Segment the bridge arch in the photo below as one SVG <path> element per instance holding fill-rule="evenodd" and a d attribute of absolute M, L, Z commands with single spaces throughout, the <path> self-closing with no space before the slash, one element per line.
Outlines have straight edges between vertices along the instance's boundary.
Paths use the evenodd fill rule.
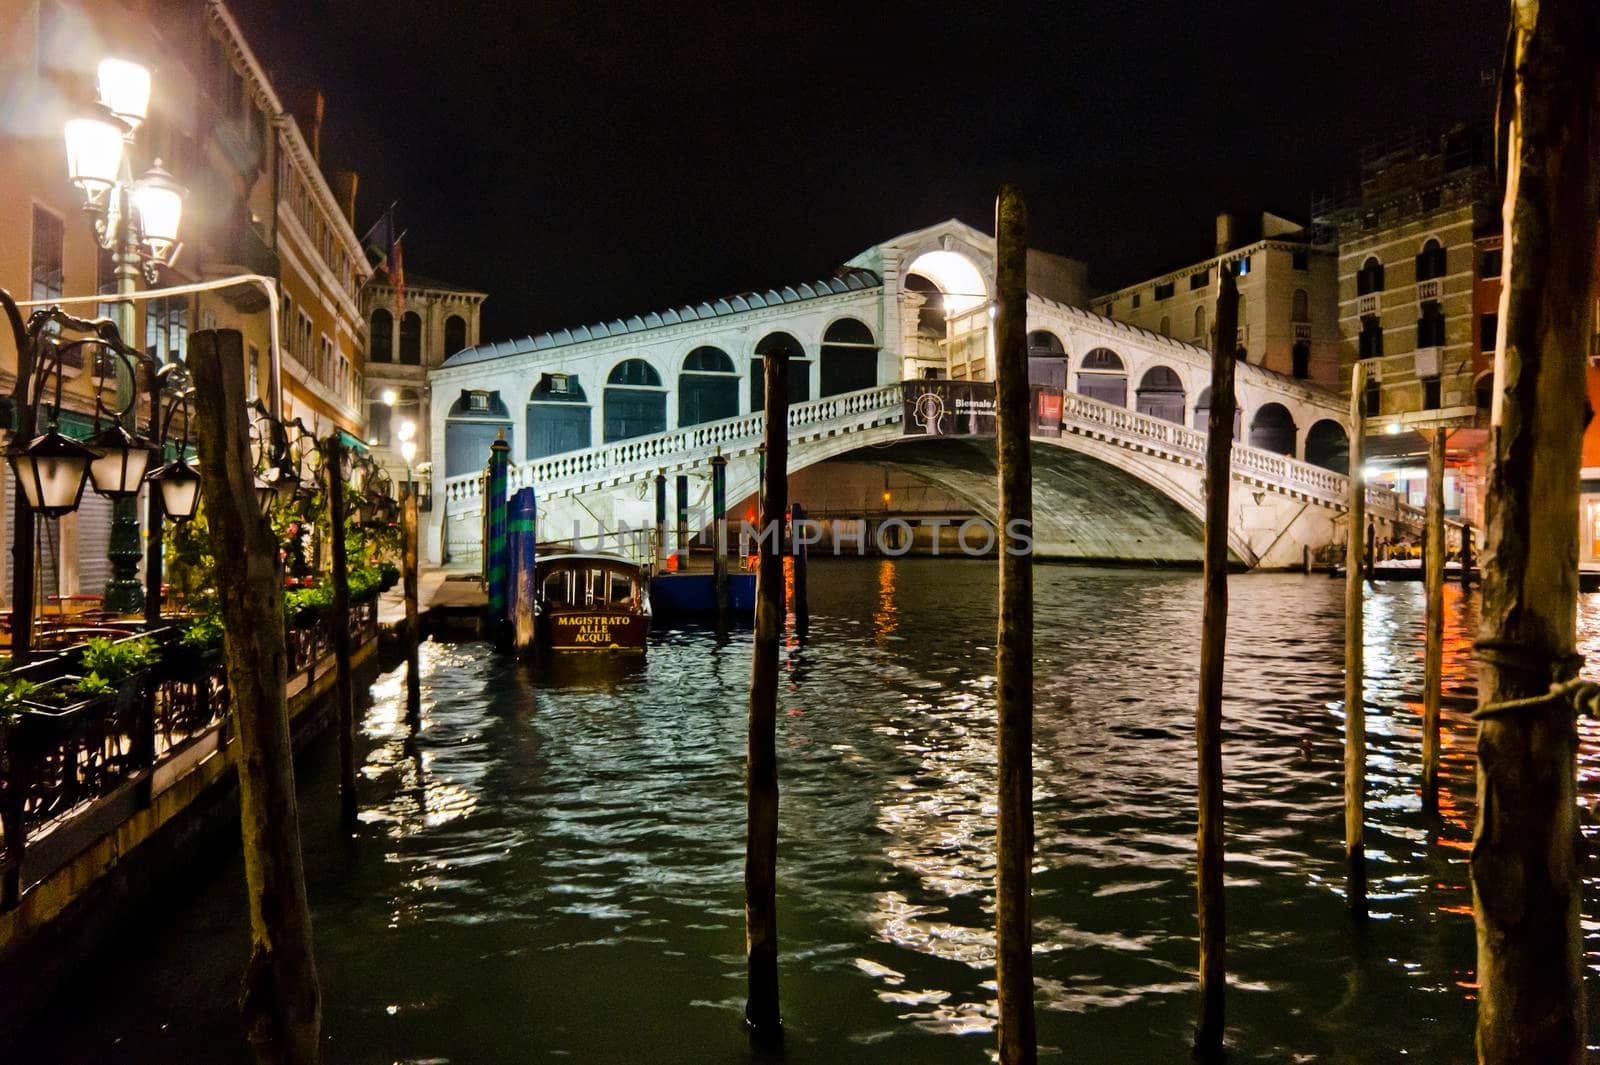
<path fill-rule="evenodd" d="M 526 461 L 589 448 L 592 443 L 592 406 L 576 374 L 544 373 L 530 393 L 525 410 L 524 452 Z"/>
<path fill-rule="evenodd" d="M 1127 394 L 1128 374 L 1126 364 L 1120 355 L 1109 348 L 1097 347 L 1086 353 L 1080 362 L 1073 383 L 1073 391 L 1081 395 L 1120 407 L 1127 407 Z"/>
<path fill-rule="evenodd" d="M 858 319 L 847 316 L 834 320 L 825 329 L 819 355 L 820 373 L 819 398 L 870 388 L 878 384 L 878 358 L 879 346 L 870 328 Z"/>
<path fill-rule="evenodd" d="M 806 402 L 810 400 L 809 361 L 805 357 L 805 350 L 801 342 L 788 332 L 775 331 L 765 335 L 756 343 L 750 365 L 750 410 L 755 413 L 764 409 L 764 356 L 781 352 L 788 357 L 788 400 L 791 405 Z"/>
<path fill-rule="evenodd" d="M 1208 385 L 1200 393 L 1195 404 L 1193 418 L 1193 427 L 1198 431 L 1205 432 L 1209 431 L 1212 389 Z M 1244 442 L 1241 437 L 1242 423 L 1242 408 L 1236 403 L 1234 413 L 1233 439 L 1238 442 Z"/>
<path fill-rule="evenodd" d="M 1183 425 L 1185 421 L 1186 393 L 1182 379 L 1176 371 L 1166 365 L 1156 364 L 1147 369 L 1141 377 L 1136 393 L 1136 408 L 1139 413 Z"/>
<path fill-rule="evenodd" d="M 617 362 L 609 372 L 603 394 L 603 421 L 602 440 L 607 443 L 660 432 L 666 429 L 666 391 L 662 384 L 662 376 L 655 366 L 643 358 L 631 357 Z"/>
<path fill-rule="evenodd" d="M 1285 405 L 1275 402 L 1270 402 L 1258 407 L 1251 419 L 1248 442 L 1250 446 L 1293 457 L 1296 453 L 1297 429 L 1293 416 Z"/>
<path fill-rule="evenodd" d="M 739 412 L 739 376 L 733 360 L 722 348 L 701 344 L 685 356 L 678 379 L 678 426 L 684 427 L 737 416 Z"/>
<path fill-rule="evenodd" d="M 478 389 L 462 390 L 447 412 L 445 442 L 445 477 L 454 477 L 478 472 L 486 465 L 491 444 L 503 433 L 508 441 L 512 440 L 514 428 L 507 408 L 498 391 Z"/>
<path fill-rule="evenodd" d="M 1349 437 L 1343 425 L 1331 419 L 1320 419 L 1307 430 L 1304 453 L 1306 462 L 1343 474 L 1348 474 L 1349 460 Z"/>

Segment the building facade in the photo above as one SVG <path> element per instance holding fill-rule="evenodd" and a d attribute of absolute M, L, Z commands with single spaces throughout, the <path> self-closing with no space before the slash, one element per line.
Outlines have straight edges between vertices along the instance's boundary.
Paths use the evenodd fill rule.
<path fill-rule="evenodd" d="M 1303 226 L 1269 213 L 1262 213 L 1261 239 L 1238 246 L 1236 240 L 1221 238 L 1225 229 L 1231 234 L 1236 223 L 1229 215 L 1218 216 L 1219 244 L 1234 245 L 1233 250 L 1097 297 L 1090 306 L 1100 314 L 1204 347 L 1210 347 L 1215 294 L 1212 283 L 1222 263 L 1235 267 L 1240 299 L 1236 342 L 1240 359 L 1269 371 L 1331 387 L 1339 381 L 1339 331 L 1337 319 L 1337 258 L 1333 245 L 1317 241 Z"/>
<path fill-rule="evenodd" d="M 19 299 L 60 299 L 116 292 L 111 254 L 100 247 L 79 191 L 68 181 L 63 125 L 96 102 L 96 67 L 104 57 L 130 59 L 152 70 L 151 105 L 127 152 L 134 177 L 159 162 L 185 190 L 178 256 L 141 290 L 256 273 L 276 280 L 285 309 L 281 359 L 285 412 L 327 431 L 335 424 L 359 432 L 366 329 L 358 294 L 370 270 L 348 219 L 354 181 L 342 206 L 317 164 L 315 144 L 277 94 L 222 0 L 149 0 L 135 4 L 64 0 L 0 0 L 0 24 L 10 45 L 0 62 L 0 93 L 10 119 L 0 134 L 0 233 L 0 284 Z M 216 291 L 119 304 L 113 300 L 67 306 L 72 314 L 117 317 L 127 340 L 164 363 L 182 359 L 192 329 L 236 328 L 244 337 L 247 385 L 258 396 L 268 389 L 273 351 L 270 303 L 260 286 L 240 285 Z M 106 586 L 112 516 L 110 502 L 87 490 L 77 513 L 40 521 L 39 595 L 98 596 Z M 94 424 L 94 373 L 68 366 L 62 430 L 69 435 L 86 436 Z M 0 386 L 9 392 L 17 361 L 9 339 L 0 340 Z M 0 539 L 9 542 L 13 479 L 7 476 Z M 9 601 L 10 566 L 0 584 Z"/>
<path fill-rule="evenodd" d="M 406 276 L 403 309 L 385 271 L 379 269 L 363 290 L 362 304 L 370 339 L 363 394 L 367 442 L 397 484 L 407 477 L 407 464 L 399 450 L 407 423 L 414 431 L 415 453 L 410 464 L 411 477 L 417 482 L 421 497 L 426 502 L 433 468 L 432 441 L 427 429 L 433 411 L 429 374 L 449 357 L 479 343 L 480 315 L 486 293 L 412 274 Z"/>

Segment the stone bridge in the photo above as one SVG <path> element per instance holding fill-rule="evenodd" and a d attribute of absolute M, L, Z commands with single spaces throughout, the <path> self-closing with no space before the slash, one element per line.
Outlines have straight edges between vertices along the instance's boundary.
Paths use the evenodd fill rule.
<path fill-rule="evenodd" d="M 1065 393 L 1060 437 L 1035 437 L 1035 551 L 1044 558 L 1190 562 L 1200 559 L 1206 433 L 1073 393 Z M 653 524 L 655 476 L 686 474 L 691 480 L 691 505 L 698 513 L 708 510 L 711 456 L 719 453 L 728 459 L 728 497 L 732 505 L 756 492 L 765 415 L 757 413 L 511 466 L 510 488 L 535 487 L 540 503 L 540 536 L 555 540 Z M 790 473 L 870 449 L 873 461 L 896 463 L 968 502 L 975 513 L 993 520 L 997 506 L 993 442 L 977 438 L 905 436 L 902 388 L 899 382 L 790 407 Z M 1339 473 L 1261 448 L 1238 443 L 1233 448 L 1230 551 L 1243 566 L 1272 568 L 1300 566 L 1304 550 L 1343 540 L 1347 478 Z M 483 476 L 476 474 L 449 479 L 436 496 L 428 551 L 433 560 L 471 568 L 481 557 Z M 1420 526 L 1421 514 L 1387 490 L 1368 488 L 1368 509 L 1383 536 Z"/>

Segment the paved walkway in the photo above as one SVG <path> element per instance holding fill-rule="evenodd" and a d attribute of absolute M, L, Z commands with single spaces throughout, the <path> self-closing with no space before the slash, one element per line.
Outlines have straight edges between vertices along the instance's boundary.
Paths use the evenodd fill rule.
<path fill-rule="evenodd" d="M 419 573 L 418 586 L 418 614 L 425 614 L 434 607 L 466 609 L 481 606 L 486 602 L 486 596 L 480 582 L 475 579 L 460 579 L 463 575 L 460 571 L 424 566 Z M 401 585 L 397 583 L 394 588 L 380 596 L 378 602 L 378 619 L 380 626 L 391 627 L 404 621 L 404 603 Z"/>

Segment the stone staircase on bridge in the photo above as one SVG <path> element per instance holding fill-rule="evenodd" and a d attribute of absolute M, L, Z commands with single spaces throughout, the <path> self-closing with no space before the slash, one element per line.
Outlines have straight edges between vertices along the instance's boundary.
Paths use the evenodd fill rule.
<path fill-rule="evenodd" d="M 766 418 L 759 412 L 511 465 L 508 491 L 534 487 L 542 509 L 548 502 L 650 482 L 659 474 L 702 472 L 718 452 L 731 460 L 755 454 L 762 441 Z M 858 447 L 889 443 L 902 438 L 903 384 L 895 383 L 792 405 L 788 411 L 791 470 Z M 1128 453 L 1194 471 L 1204 471 L 1207 436 L 1204 432 L 1069 392 L 1063 396 L 1061 438 L 1035 437 L 1036 442 L 1073 448 L 1075 439 L 1108 444 Z M 1343 474 L 1270 451 L 1235 442 L 1232 455 L 1232 477 L 1252 489 L 1274 493 L 1342 514 L 1347 508 L 1348 478 Z M 476 568 L 481 557 L 484 473 L 446 479 L 437 490 L 434 506 L 435 543 L 446 542 L 451 566 Z M 1422 512 L 1388 489 L 1367 488 L 1369 515 L 1395 526 L 1421 527 Z M 730 503 L 741 498 L 730 490 Z"/>

